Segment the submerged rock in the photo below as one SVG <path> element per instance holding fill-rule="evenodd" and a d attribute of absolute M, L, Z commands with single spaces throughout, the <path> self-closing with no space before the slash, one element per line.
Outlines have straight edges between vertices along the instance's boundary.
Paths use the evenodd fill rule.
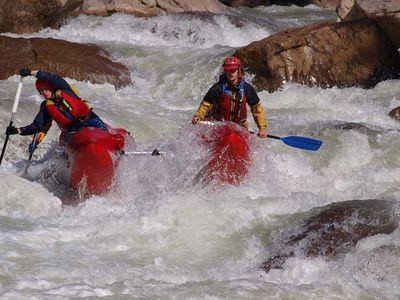
<path fill-rule="evenodd" d="M 390 117 L 397 121 L 400 121 L 400 106 L 399 106 L 395 108 L 390 111 L 389 114 Z"/>
<path fill-rule="evenodd" d="M 359 240 L 378 234 L 390 234 L 398 228 L 398 220 L 392 209 L 394 202 L 383 200 L 354 200 L 343 202 L 335 203 L 325 207 L 317 209 L 320 212 L 311 211 L 312 216 L 288 228 L 277 238 L 269 248 L 271 255 L 260 267 L 267 272 L 273 269 L 278 269 L 282 267 L 288 257 L 300 256 L 312 257 L 321 256 L 331 258 L 348 252 L 352 250 Z"/>

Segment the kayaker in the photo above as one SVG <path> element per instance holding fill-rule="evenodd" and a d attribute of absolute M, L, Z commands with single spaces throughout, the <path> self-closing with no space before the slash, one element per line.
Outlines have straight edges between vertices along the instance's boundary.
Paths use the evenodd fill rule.
<path fill-rule="evenodd" d="M 31 154 L 36 148 L 37 144 L 41 142 L 50 128 L 53 120 L 57 123 L 62 132 L 59 141 L 63 143 L 69 136 L 69 134 L 74 132 L 83 127 L 95 127 L 107 130 L 106 124 L 93 112 L 91 107 L 77 95 L 76 89 L 65 81 L 63 78 L 55 74 L 41 70 L 32 70 L 25 68 L 20 70 L 21 77 L 34 76 L 37 78 L 36 83 L 36 87 L 39 93 L 43 96 L 44 100 L 40 105 L 40 109 L 38 113 L 31 124 L 23 127 L 17 128 L 13 126 L 8 126 L 5 133 L 9 135 L 15 134 L 19 134 L 24 136 L 36 134 L 36 142 L 31 144 L 29 148 Z"/>
<path fill-rule="evenodd" d="M 265 118 L 265 114 L 259 98 L 253 86 L 245 81 L 243 75 L 243 69 L 240 61 L 237 57 L 231 56 L 225 59 L 223 63 L 223 68 L 224 72 L 220 77 L 218 82 L 211 87 L 204 97 L 192 119 L 192 125 L 206 118 L 219 121 L 231 121 L 248 128 L 246 102 L 249 106 L 255 122 L 258 128 L 258 136 L 263 138 L 267 137 L 267 122 Z"/>

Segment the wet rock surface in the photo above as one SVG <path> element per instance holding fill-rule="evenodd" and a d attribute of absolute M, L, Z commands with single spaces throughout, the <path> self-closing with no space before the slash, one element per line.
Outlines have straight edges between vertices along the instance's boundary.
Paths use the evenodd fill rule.
<path fill-rule="evenodd" d="M 333 258 L 351 251 L 357 243 L 361 239 L 379 234 L 390 234 L 398 228 L 398 216 L 396 216 L 392 209 L 394 202 L 385 200 L 375 200 L 356 200 L 337 203 L 332 204 L 326 207 L 315 209 L 310 212 L 311 216 L 285 229 L 273 242 L 268 248 L 268 252 L 271 253 L 270 257 L 262 264 L 261 269 L 267 272 L 273 269 L 277 269 L 282 268 L 286 260 L 290 257 L 298 256 L 301 257 L 315 257 L 320 256 L 328 258 Z"/>
<path fill-rule="evenodd" d="M 28 33 L 32 32 L 36 32 L 44 28 L 49 27 L 56 28 L 61 26 L 66 17 L 72 14 L 83 4 L 83 0 L 38 0 L 34 1 L 30 0 L 0 0 L 0 32 Z"/>
<path fill-rule="evenodd" d="M 376 23 L 367 19 L 341 23 L 333 21 L 326 21 L 299 28 L 294 28 L 282 31 L 267 38 L 250 44 L 241 48 L 235 53 L 242 61 L 247 72 L 255 75 L 253 83 L 259 89 L 265 89 L 272 92 L 282 87 L 284 82 L 294 82 L 311 86 L 329 87 L 336 86 L 340 87 L 359 86 L 366 88 L 371 88 L 381 81 L 391 78 L 399 78 L 400 62 L 400 57 L 396 48 L 376 24 Z"/>
<path fill-rule="evenodd" d="M 0 36 L 0 79 L 5 79 L 15 74 L 19 74 L 19 70 L 22 68 L 41 69 L 59 74 L 60 76 L 72 78 L 81 81 L 87 80 L 93 83 L 103 83 L 108 82 L 118 88 L 131 84 L 130 74 L 128 68 L 121 64 L 112 60 L 107 52 L 96 45 L 75 43 L 49 38 L 33 38 L 29 39 L 21 38 L 13 38 L 5 36 Z"/>

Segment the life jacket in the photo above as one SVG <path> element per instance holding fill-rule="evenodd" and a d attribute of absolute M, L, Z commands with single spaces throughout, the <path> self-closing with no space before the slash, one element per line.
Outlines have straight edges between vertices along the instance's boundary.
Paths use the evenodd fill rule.
<path fill-rule="evenodd" d="M 78 98 L 73 97 L 67 93 L 61 90 L 57 90 L 54 97 L 51 99 L 46 100 L 46 106 L 47 110 L 52 118 L 58 125 L 61 129 L 66 130 L 78 119 L 86 119 L 91 111 L 91 107 L 82 100 Z"/>
<path fill-rule="evenodd" d="M 247 117 L 246 98 L 244 92 L 244 85 L 245 81 L 241 78 L 239 80 L 239 89 L 236 93 L 231 91 L 227 86 L 226 80 L 221 80 L 221 86 L 222 92 L 218 100 L 216 111 L 214 112 L 213 117 L 218 120 L 223 121 L 231 121 L 240 124 L 244 123 L 246 121 Z"/>

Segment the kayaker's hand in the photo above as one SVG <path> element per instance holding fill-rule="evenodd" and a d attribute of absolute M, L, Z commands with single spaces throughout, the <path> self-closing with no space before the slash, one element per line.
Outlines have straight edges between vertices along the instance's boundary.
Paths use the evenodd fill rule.
<path fill-rule="evenodd" d="M 9 135 L 19 134 L 20 133 L 18 128 L 15 127 L 11 125 L 9 125 L 6 129 L 6 134 Z"/>
<path fill-rule="evenodd" d="M 267 132 L 265 128 L 261 128 L 258 133 L 257 136 L 261 138 L 266 138 L 267 136 Z"/>
<path fill-rule="evenodd" d="M 192 124 L 194 125 L 198 123 L 198 122 L 202 120 L 197 116 L 193 116 L 192 120 Z"/>
<path fill-rule="evenodd" d="M 20 72 L 20 76 L 24 77 L 32 75 L 31 74 L 31 70 L 29 68 L 26 68 L 22 69 L 18 72 Z"/>
<path fill-rule="evenodd" d="M 75 118 L 72 122 L 74 127 L 76 127 L 78 129 L 85 127 L 89 126 L 87 125 L 87 121 L 85 119 L 81 118 Z"/>

